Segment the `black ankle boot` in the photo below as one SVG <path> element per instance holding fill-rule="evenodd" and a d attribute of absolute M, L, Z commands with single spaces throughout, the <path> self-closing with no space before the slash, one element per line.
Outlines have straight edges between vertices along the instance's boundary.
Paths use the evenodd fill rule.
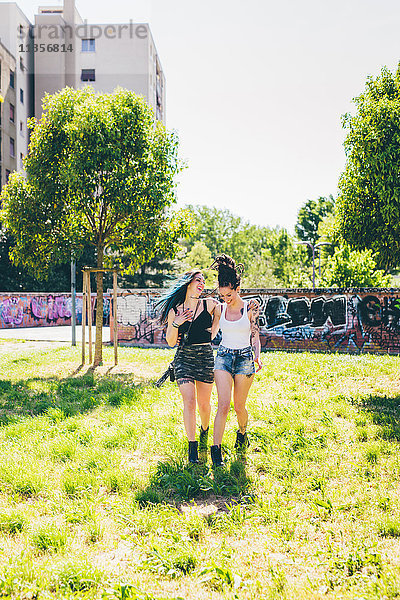
<path fill-rule="evenodd" d="M 203 453 L 207 451 L 208 440 L 209 426 L 205 431 L 202 426 L 200 426 L 200 430 L 199 441 L 198 449 L 200 453 Z"/>
<path fill-rule="evenodd" d="M 213 467 L 220 467 L 224 465 L 222 458 L 222 454 L 221 445 L 214 445 L 210 448 Z"/>
<path fill-rule="evenodd" d="M 246 431 L 243 435 L 238 429 L 236 436 L 235 449 L 243 452 L 250 446 L 248 438 Z"/>
<path fill-rule="evenodd" d="M 189 463 L 196 464 L 199 462 L 198 453 L 198 442 L 196 441 L 189 441 L 188 454 L 188 459 Z"/>

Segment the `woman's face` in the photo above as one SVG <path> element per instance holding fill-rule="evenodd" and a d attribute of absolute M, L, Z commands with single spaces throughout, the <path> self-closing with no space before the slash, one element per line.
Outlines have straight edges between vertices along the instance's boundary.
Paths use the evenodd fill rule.
<path fill-rule="evenodd" d="M 230 285 L 225 287 L 219 287 L 219 291 L 218 291 L 221 301 L 226 303 L 228 305 L 238 299 L 239 293 L 240 288 L 233 289 Z"/>
<path fill-rule="evenodd" d="M 201 273 L 197 273 L 192 280 L 188 286 L 188 292 L 190 296 L 193 296 L 198 297 L 203 291 L 205 287 L 205 281 L 204 277 Z"/>

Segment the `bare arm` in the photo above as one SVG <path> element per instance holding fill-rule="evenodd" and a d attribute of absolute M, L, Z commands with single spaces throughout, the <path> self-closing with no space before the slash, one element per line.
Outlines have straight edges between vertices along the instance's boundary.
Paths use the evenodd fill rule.
<path fill-rule="evenodd" d="M 249 311 L 253 311 L 258 317 L 259 313 L 259 308 L 260 306 L 258 300 L 257 300 L 254 298 L 252 298 L 249 302 L 248 300 L 247 309 Z"/>
<path fill-rule="evenodd" d="M 179 311 L 176 313 L 172 308 L 168 314 L 167 326 L 166 337 L 167 344 L 171 347 L 175 346 L 178 340 L 178 327 L 188 320 L 192 320 L 192 312 L 188 308 L 184 311 Z"/>
<path fill-rule="evenodd" d="M 260 356 L 261 349 L 260 336 L 259 336 L 258 305 L 257 308 L 258 309 L 249 311 L 249 315 L 251 326 L 251 344 L 254 351 L 255 361 L 258 366 L 257 372 L 262 368 L 262 364 Z"/>
<path fill-rule="evenodd" d="M 221 304 L 215 300 L 211 298 L 207 300 L 207 305 L 208 309 L 212 316 L 211 339 L 214 339 L 218 333 L 219 329 L 219 325 L 221 314 Z"/>

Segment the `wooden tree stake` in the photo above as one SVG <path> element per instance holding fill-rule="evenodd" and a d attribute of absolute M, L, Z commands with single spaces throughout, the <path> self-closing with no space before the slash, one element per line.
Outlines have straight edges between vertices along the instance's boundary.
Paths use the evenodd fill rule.
<path fill-rule="evenodd" d="M 119 364 L 118 363 L 118 351 L 117 328 L 117 271 L 114 271 L 113 274 L 113 327 L 114 349 L 114 355 L 115 365 Z"/>
<path fill-rule="evenodd" d="M 89 364 L 92 364 L 92 313 L 91 292 L 90 271 L 86 271 L 87 279 L 87 285 L 86 289 L 87 297 L 88 324 L 89 340 Z"/>
<path fill-rule="evenodd" d="M 83 287 L 82 310 L 82 365 L 86 364 L 85 363 L 85 342 L 86 334 L 85 330 L 86 320 L 86 273 L 84 270 L 83 275 Z"/>

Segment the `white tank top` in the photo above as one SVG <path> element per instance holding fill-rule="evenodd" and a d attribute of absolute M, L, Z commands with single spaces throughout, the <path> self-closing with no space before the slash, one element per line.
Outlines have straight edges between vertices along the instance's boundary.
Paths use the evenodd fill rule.
<path fill-rule="evenodd" d="M 225 302 L 223 305 L 220 320 L 220 327 L 222 334 L 221 346 L 232 349 L 242 349 L 250 346 L 251 325 L 249 320 L 246 301 L 244 301 L 243 314 L 240 319 L 233 321 L 227 320 L 225 316 L 227 306 Z"/>

